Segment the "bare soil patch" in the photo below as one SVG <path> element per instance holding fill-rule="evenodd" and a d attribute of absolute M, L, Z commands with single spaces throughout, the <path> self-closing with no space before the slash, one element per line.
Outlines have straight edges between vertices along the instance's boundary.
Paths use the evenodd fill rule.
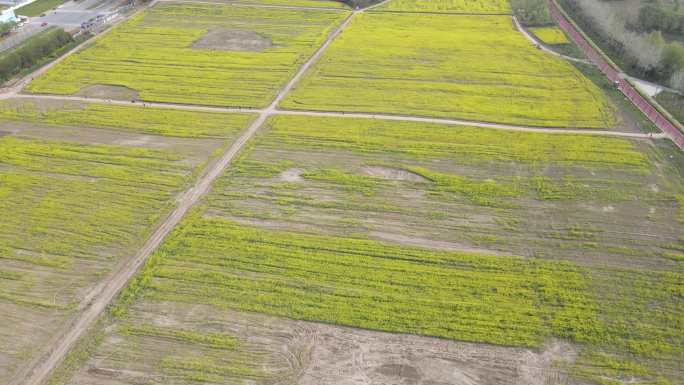
<path fill-rule="evenodd" d="M 46 140 L 68 141 L 83 144 L 93 144 L 116 145 L 164 150 L 168 150 L 186 156 L 193 165 L 206 160 L 205 154 L 210 153 L 221 145 L 222 141 L 217 139 L 197 139 L 168 137 L 144 134 L 104 128 L 76 127 L 57 126 L 11 121 L 2 121 L 3 127 L 6 131 L 0 132 L 0 136 L 4 133 L 14 135 L 21 138 L 26 138 Z"/>
<path fill-rule="evenodd" d="M 138 91 L 124 86 L 100 84 L 95 84 L 83 88 L 76 93 L 77 96 L 105 99 L 122 100 L 138 100 Z"/>
<path fill-rule="evenodd" d="M 368 234 L 373 238 L 396 243 L 407 246 L 419 247 L 438 250 L 451 251 L 481 253 L 491 255 L 502 255 L 502 253 L 495 250 L 471 247 L 460 243 L 451 242 L 404 235 L 400 234 L 377 231 L 373 231 Z"/>
<path fill-rule="evenodd" d="M 279 176 L 279 180 L 286 182 L 300 182 L 304 181 L 304 179 L 301 175 L 303 171 L 302 169 L 296 168 L 292 168 L 282 172 Z"/>
<path fill-rule="evenodd" d="M 219 309 L 211 306 L 148 300 L 134 306 L 129 323 L 135 325 L 150 325 L 206 333 L 222 333 L 235 336 L 240 341 L 237 351 L 218 354 L 199 345 L 148 336 L 142 337 L 120 334 L 116 323 L 104 328 L 104 340 L 91 357 L 74 375 L 69 384 L 139 384 L 153 378 L 162 383 L 178 378 L 177 384 L 197 383 L 178 376 L 178 372 L 168 371 L 159 364 L 169 357 L 178 356 L 186 360 L 201 359 L 212 360 L 231 357 L 237 362 L 247 357 L 253 360 L 262 360 L 267 365 L 259 382 L 252 382 L 237 375 L 231 383 L 278 384 L 291 383 L 301 385 L 539 385 L 552 384 L 565 385 L 574 384 L 563 375 L 560 368 L 573 362 L 575 355 L 573 346 L 553 342 L 540 351 L 454 341 L 411 335 L 386 333 L 282 318 L 258 314 Z"/>
<path fill-rule="evenodd" d="M 379 166 L 364 166 L 362 169 L 365 174 L 369 176 L 385 179 L 392 180 L 396 180 L 418 182 L 425 182 L 428 180 L 423 177 L 419 175 L 403 169 L 399 169 Z"/>
<path fill-rule="evenodd" d="M 263 51 L 273 46 L 271 39 L 252 31 L 225 29 L 216 29 L 208 32 L 198 40 L 192 44 L 192 48 L 228 51 L 247 51 L 254 52 Z"/>

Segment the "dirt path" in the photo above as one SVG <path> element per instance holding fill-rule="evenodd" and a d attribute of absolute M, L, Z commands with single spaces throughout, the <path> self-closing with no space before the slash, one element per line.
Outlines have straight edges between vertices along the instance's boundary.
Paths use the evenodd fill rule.
<path fill-rule="evenodd" d="M 275 113 L 277 104 L 286 96 L 302 76 L 321 55 L 324 51 L 349 23 L 354 15 L 359 12 L 355 11 L 331 34 L 308 61 L 300 67 L 295 75 L 278 94 L 271 104 L 260 112 L 258 117 L 240 137 L 202 174 L 194 186 L 185 192 L 179 200 L 177 206 L 173 211 L 154 232 L 132 259 L 119 270 L 108 277 L 99 287 L 98 292 L 86 295 L 90 300 L 83 310 L 68 327 L 65 332 L 54 345 L 49 348 L 49 352 L 33 367 L 28 371 L 26 377 L 14 382 L 15 384 L 30 385 L 39 385 L 46 381 L 51 373 L 63 360 L 69 351 L 92 325 L 97 321 L 108 305 L 127 284 L 137 271 L 141 268 L 145 261 L 182 219 L 185 215 L 209 190 L 213 182 L 219 177 L 242 148 L 256 133 L 269 116 Z"/>
<path fill-rule="evenodd" d="M 162 108 L 191 111 L 231 113 L 262 113 L 266 109 L 250 108 L 240 108 L 216 107 L 205 105 L 199 105 L 172 103 L 167 103 L 151 102 L 136 100 L 135 101 L 111 99 L 106 99 L 93 97 L 49 94 L 28 94 L 18 93 L 12 97 L 15 98 L 30 99 L 57 100 L 89 103 L 119 105 L 122 106 L 130 106 Z"/>
<path fill-rule="evenodd" d="M 103 104 L 124 105 L 135 105 L 148 107 L 210 112 L 233 113 L 244 113 L 263 114 L 268 112 L 269 115 L 293 115 L 317 117 L 328 117 L 404 121 L 487 128 L 493 129 L 524 132 L 558 134 L 562 135 L 571 134 L 578 134 L 648 139 L 653 138 L 665 138 L 666 134 L 658 133 L 651 134 L 589 129 L 570 129 L 559 127 L 551 127 L 547 128 L 539 127 L 503 124 L 498 123 L 464 120 L 426 117 L 406 115 L 396 115 L 376 113 L 361 113 L 326 111 L 292 110 L 277 109 L 276 105 L 271 105 L 264 109 L 240 108 L 231 108 L 169 103 L 141 102 L 133 103 L 126 101 L 70 96 L 18 94 L 14 98 L 61 100 Z M 276 100 L 281 101 L 286 94 L 281 92 Z M 295 81 L 290 87 L 294 86 Z"/>
<path fill-rule="evenodd" d="M 317 116 L 327 117 L 350 118 L 376 119 L 381 120 L 404 121 L 428 123 L 434 123 L 448 125 L 468 126 L 513 131 L 536 133 L 545 133 L 565 135 L 570 134 L 579 134 L 605 136 L 613 136 L 631 138 L 663 138 L 668 137 L 664 134 L 660 133 L 653 134 L 625 132 L 619 131 L 609 131 L 589 129 L 546 128 L 501 124 L 495 123 L 461 120 L 436 118 L 422 117 L 403 115 L 390 115 L 384 114 L 362 113 L 324 112 L 308 111 L 278 110 L 275 114 L 284 115 Z"/>

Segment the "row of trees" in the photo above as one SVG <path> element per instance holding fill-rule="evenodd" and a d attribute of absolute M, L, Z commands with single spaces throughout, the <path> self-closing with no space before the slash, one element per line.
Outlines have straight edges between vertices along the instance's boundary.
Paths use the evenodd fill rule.
<path fill-rule="evenodd" d="M 667 42 L 659 29 L 648 32 L 630 27 L 630 21 L 624 12 L 620 12 L 620 6 L 610 2 L 605 2 L 593 0 L 564 0 L 564 4 L 569 11 L 574 14 L 575 18 L 600 46 L 629 73 L 636 76 L 684 90 L 684 46 L 678 42 Z"/>
<path fill-rule="evenodd" d="M 17 24 L 14 22 L 3 22 L 5 23 L 0 23 L 0 36 L 1 36 L 11 31 L 13 27 Z"/>
<path fill-rule="evenodd" d="M 669 33 L 684 33 L 684 15 L 673 10 L 669 10 L 657 5 L 646 5 L 640 9 L 637 24 L 638 22 L 638 28 L 647 31 L 652 31 L 657 30 Z"/>
<path fill-rule="evenodd" d="M 6 81 L 23 70 L 31 67 L 43 59 L 51 55 L 61 48 L 73 41 L 73 37 L 62 29 L 56 28 L 51 28 L 27 40 L 18 46 L 4 53 L 0 54 L 0 82 Z"/>

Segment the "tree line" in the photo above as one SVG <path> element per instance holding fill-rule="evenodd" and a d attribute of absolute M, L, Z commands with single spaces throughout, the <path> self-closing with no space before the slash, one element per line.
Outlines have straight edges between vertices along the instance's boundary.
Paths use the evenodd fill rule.
<path fill-rule="evenodd" d="M 61 48 L 74 41 L 71 35 L 62 29 L 56 28 L 51 28 L 33 37 L 30 38 L 18 46 L 5 52 L 0 55 L 0 82 L 6 81 L 23 70 L 30 68 L 45 58 L 53 54 Z"/>
<path fill-rule="evenodd" d="M 651 4 L 642 7 L 639 12 L 638 21 L 638 28 L 647 31 L 652 31 L 657 30 L 668 33 L 684 33 L 684 14 L 681 14 L 674 10 L 669 10 L 659 6 Z"/>
<path fill-rule="evenodd" d="M 662 20 L 657 18 L 662 14 L 650 14 L 650 10 L 639 12 L 639 17 L 636 22 L 628 19 L 624 12 L 620 12 L 622 5 L 620 1 L 607 2 L 592 0 L 561 0 L 564 7 L 600 47 L 628 73 L 637 77 L 667 85 L 684 91 L 684 46 L 677 41 L 667 42 L 663 36 Z M 657 25 L 658 29 L 647 28 L 637 24 L 640 18 L 647 18 L 653 27 Z M 644 7 L 650 9 L 649 5 Z"/>

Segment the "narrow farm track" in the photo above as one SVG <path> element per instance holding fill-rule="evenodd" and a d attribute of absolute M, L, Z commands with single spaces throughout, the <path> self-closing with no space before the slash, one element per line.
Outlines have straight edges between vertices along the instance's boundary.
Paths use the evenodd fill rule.
<path fill-rule="evenodd" d="M 209 190 L 214 181 L 220 176 L 243 147 L 256 133 L 269 116 L 275 113 L 277 104 L 287 95 L 303 75 L 320 56 L 330 44 L 349 24 L 354 15 L 362 11 L 354 11 L 345 20 L 324 42 L 310 58 L 305 62 L 268 107 L 260 111 L 259 115 L 243 134 L 221 155 L 219 159 L 208 166 L 199 178 L 195 185 L 189 189 L 179 198 L 177 206 L 172 212 L 157 228 L 139 251 L 120 269 L 112 274 L 96 288 L 97 292 L 86 295 L 90 300 L 84 310 L 79 314 L 55 343 L 49 347 L 49 352 L 33 367 L 29 370 L 25 378 L 18 380 L 13 384 L 32 385 L 39 385 L 45 382 L 51 373 L 64 359 L 70 350 L 103 313 L 109 304 L 125 286 L 169 233 L 173 230 L 185 215 Z"/>
<path fill-rule="evenodd" d="M 468 126 L 502 130 L 536 133 L 545 133 L 565 135 L 570 134 L 579 134 L 605 136 L 612 136 L 630 138 L 664 138 L 668 136 L 660 133 L 656 134 L 635 133 L 618 131 L 606 131 L 590 129 L 544 128 L 512 125 L 484 122 L 460 120 L 435 118 L 401 115 L 395 115 L 364 113 L 322 112 L 308 111 L 278 110 L 276 114 L 285 115 L 313 116 L 324 117 L 353 118 L 376 119 L 381 120 L 404 121 L 441 124 L 448 125 Z"/>
<path fill-rule="evenodd" d="M 202 105 L 183 104 L 173 103 L 165 103 L 141 101 L 132 101 L 108 99 L 86 97 L 62 95 L 44 94 L 26 94 L 20 93 L 13 96 L 13 98 L 17 98 L 43 100 L 57 100 L 101 104 L 107 104 L 125 106 L 137 106 L 143 108 L 148 107 L 180 110 L 204 112 L 237 113 L 251 113 L 260 114 L 267 109 L 247 108 L 239 108 L 217 107 Z"/>
<path fill-rule="evenodd" d="M 294 115 L 301 116 L 369 119 L 431 123 L 448 125 L 478 127 L 492 129 L 536 133 L 558 134 L 562 135 L 577 134 L 645 139 L 656 138 L 658 139 L 668 137 L 661 133 L 654 134 L 599 130 L 593 129 L 570 129 L 559 127 L 551 127 L 547 128 L 504 124 L 499 123 L 463 120 L 424 117 L 420 116 L 383 114 L 373 113 L 356 113 L 331 111 L 289 110 L 277 109 L 276 105 L 272 105 L 264 109 L 240 108 L 231 108 L 169 103 L 141 102 L 132 103 L 128 101 L 100 99 L 73 96 L 22 94 L 17 94 L 14 98 L 58 100 L 103 104 L 146 106 L 146 107 L 193 111 L 227 113 L 246 113 L 276 115 Z M 285 94 L 280 94 L 278 101 L 282 100 Z"/>

